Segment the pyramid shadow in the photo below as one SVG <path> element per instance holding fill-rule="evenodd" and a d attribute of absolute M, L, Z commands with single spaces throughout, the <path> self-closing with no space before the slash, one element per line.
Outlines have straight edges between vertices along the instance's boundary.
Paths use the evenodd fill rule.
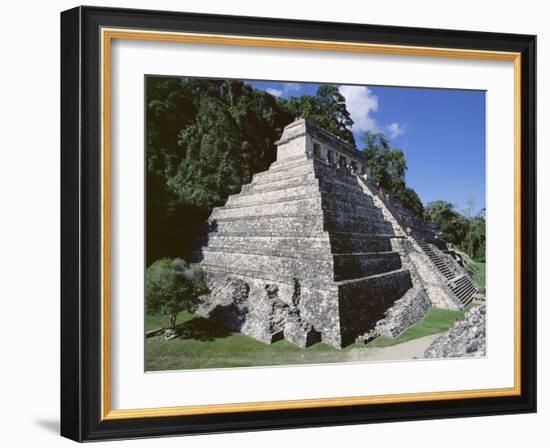
<path fill-rule="evenodd" d="M 230 336 L 232 332 L 216 323 L 208 319 L 200 317 L 197 317 L 177 326 L 176 330 L 178 335 L 178 339 L 203 341 L 201 342 L 212 341 Z"/>

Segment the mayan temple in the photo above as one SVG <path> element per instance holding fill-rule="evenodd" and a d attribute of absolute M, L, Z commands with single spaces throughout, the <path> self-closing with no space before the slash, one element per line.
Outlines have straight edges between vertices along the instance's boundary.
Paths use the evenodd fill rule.
<path fill-rule="evenodd" d="M 284 338 L 302 347 L 321 341 L 336 347 L 367 341 L 377 335 L 395 336 L 423 317 L 431 306 L 450 309 L 460 309 L 470 302 L 478 291 L 460 264 L 447 252 L 444 242 L 437 240 L 432 227 L 418 220 L 388 194 L 379 190 L 369 179 L 369 169 L 362 153 L 326 131 L 300 118 L 287 126 L 277 144 L 277 158 L 267 171 L 255 174 L 250 184 L 244 186 L 239 194 L 230 196 L 224 206 L 214 209 L 210 217 L 208 238 L 202 250 L 202 264 L 211 293 L 199 307 L 198 313 L 268 344 Z"/>

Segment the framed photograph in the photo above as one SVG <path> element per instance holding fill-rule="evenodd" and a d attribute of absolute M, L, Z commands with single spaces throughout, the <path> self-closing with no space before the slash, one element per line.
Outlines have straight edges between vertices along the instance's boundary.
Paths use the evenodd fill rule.
<path fill-rule="evenodd" d="M 61 434 L 78 441 L 536 412 L 536 363 L 535 36 L 88 7 L 79 7 L 61 13 L 61 229 L 62 235 Z"/>

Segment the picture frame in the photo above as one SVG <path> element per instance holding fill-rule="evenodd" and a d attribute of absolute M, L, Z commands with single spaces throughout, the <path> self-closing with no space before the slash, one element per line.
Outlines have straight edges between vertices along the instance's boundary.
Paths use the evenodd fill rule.
<path fill-rule="evenodd" d="M 90 7 L 78 7 L 61 13 L 61 404 L 61 435 L 80 441 L 306 427 L 536 412 L 536 36 L 525 35 L 354 24 Z M 512 61 L 514 68 L 514 164 L 514 198 L 505 199 L 514 203 L 514 292 L 514 383 L 513 387 L 450 391 L 285 400 L 125 409 L 112 409 L 111 402 L 110 287 L 114 280 L 110 268 L 110 250 L 115 236 L 110 233 L 111 207 L 111 84 L 111 43 L 117 39 L 180 42 L 215 45 L 237 45 L 243 48 L 278 48 L 354 53 L 390 54 L 480 60 Z"/>

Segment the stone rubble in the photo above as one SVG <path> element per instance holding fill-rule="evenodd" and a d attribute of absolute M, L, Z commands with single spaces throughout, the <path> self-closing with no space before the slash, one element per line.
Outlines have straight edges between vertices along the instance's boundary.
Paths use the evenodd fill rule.
<path fill-rule="evenodd" d="M 471 357 L 480 356 L 486 356 L 486 305 L 482 304 L 466 312 L 464 320 L 457 322 L 452 329 L 435 339 L 424 353 L 425 358 Z"/>

